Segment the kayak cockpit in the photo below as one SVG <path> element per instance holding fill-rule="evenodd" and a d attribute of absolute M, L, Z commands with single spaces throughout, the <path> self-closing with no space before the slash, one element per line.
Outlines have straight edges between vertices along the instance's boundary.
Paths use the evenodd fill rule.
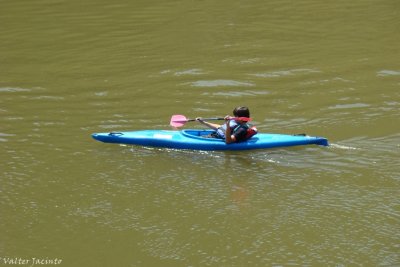
<path fill-rule="evenodd" d="M 186 130 L 181 130 L 182 135 L 189 138 L 196 139 L 204 141 L 206 140 L 209 142 L 220 142 L 225 143 L 225 140 L 221 138 L 211 136 L 217 132 L 213 130 L 204 130 L 192 129 L 188 129 Z M 255 137 L 252 137 L 248 139 L 247 138 L 246 142 L 250 142 L 252 143 L 259 139 Z M 238 142 L 241 143 L 245 143 L 243 142 Z"/>
<path fill-rule="evenodd" d="M 219 138 L 212 137 L 211 134 L 215 133 L 215 131 L 213 130 L 203 130 L 190 129 L 186 130 L 183 130 L 181 131 L 182 135 L 189 138 L 198 139 L 202 140 L 207 139 L 207 141 L 213 141 L 220 142 L 224 142 L 224 140 Z"/>

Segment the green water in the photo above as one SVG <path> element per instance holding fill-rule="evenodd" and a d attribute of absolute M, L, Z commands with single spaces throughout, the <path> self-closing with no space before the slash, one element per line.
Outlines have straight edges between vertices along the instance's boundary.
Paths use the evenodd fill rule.
<path fill-rule="evenodd" d="M 178 1 L 73 1 L 5 1 L 0 2 L 0 266 L 32 265 L 34 257 L 46 266 L 400 266 L 400 175 L 400 115 L 400 2 L 392 0 L 320 1 L 260 1 Z M 281 133 L 305 133 L 327 137 L 331 143 L 329 148 L 315 146 L 241 152 L 194 152 L 104 144 L 92 140 L 90 134 L 96 132 L 147 129 L 170 129 L 169 120 L 173 114 L 208 117 L 228 115 L 238 105 L 248 105 L 259 131 Z M 9 262 L 20 259 L 30 264 Z M 186 128 L 201 126 L 191 123 Z"/>

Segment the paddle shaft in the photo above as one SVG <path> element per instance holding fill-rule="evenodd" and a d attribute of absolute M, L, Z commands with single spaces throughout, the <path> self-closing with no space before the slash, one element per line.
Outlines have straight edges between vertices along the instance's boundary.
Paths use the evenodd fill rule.
<path fill-rule="evenodd" d="M 208 120 L 223 120 L 225 119 L 221 117 L 219 118 L 202 118 L 203 121 Z M 196 119 L 188 119 L 185 121 L 189 122 L 196 121 Z"/>
<path fill-rule="evenodd" d="M 170 124 L 171 126 L 177 128 L 177 127 L 181 127 L 187 122 L 192 122 L 197 120 L 195 119 L 188 119 L 183 115 L 173 115 L 171 119 Z M 213 118 L 201 118 L 202 123 L 203 122 L 211 120 L 225 120 L 225 118 L 221 117 L 217 117 Z M 237 117 L 232 117 L 228 119 L 239 120 L 241 120 L 246 121 L 246 122 L 251 120 L 251 118 Z"/>

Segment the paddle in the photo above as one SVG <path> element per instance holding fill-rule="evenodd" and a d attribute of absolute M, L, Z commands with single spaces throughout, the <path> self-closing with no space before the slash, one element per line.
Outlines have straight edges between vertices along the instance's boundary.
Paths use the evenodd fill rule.
<path fill-rule="evenodd" d="M 187 122 L 196 121 L 196 119 L 188 119 L 183 115 L 173 115 L 171 118 L 170 125 L 174 127 L 181 127 Z M 205 118 L 202 120 L 224 120 L 224 118 Z"/>
<path fill-rule="evenodd" d="M 171 118 L 170 125 L 174 127 L 181 127 L 187 122 L 196 121 L 196 119 L 188 119 L 183 115 L 173 115 Z M 230 119 L 246 121 L 251 121 L 251 118 L 243 117 L 233 117 Z M 218 117 L 214 118 L 202 118 L 202 120 L 224 120 L 224 118 L 222 117 Z"/>

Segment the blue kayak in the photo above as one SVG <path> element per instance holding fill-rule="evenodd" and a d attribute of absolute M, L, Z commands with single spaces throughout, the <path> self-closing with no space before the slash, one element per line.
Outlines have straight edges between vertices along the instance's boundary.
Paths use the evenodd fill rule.
<path fill-rule="evenodd" d="M 315 144 L 317 145 L 328 146 L 328 139 L 321 137 L 302 135 L 295 135 L 260 133 L 243 142 L 227 144 L 221 139 L 207 137 L 215 131 L 211 130 L 205 130 L 189 129 L 180 131 L 166 130 L 147 130 L 123 132 L 99 133 L 95 133 L 91 136 L 97 140 L 107 143 L 128 144 L 152 147 L 157 147 L 177 149 L 206 150 L 240 150 L 261 149 Z"/>

